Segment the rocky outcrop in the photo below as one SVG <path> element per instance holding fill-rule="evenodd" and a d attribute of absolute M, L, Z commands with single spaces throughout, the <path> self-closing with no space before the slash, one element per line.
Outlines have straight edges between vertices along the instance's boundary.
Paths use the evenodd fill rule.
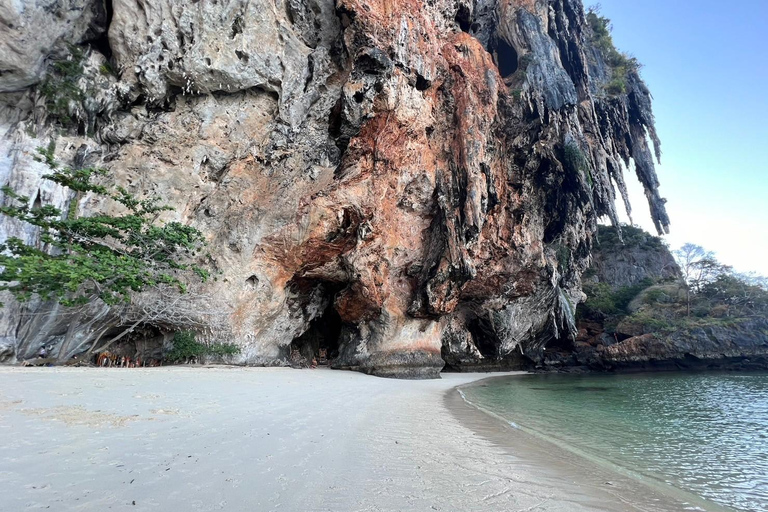
<path fill-rule="evenodd" d="M 605 87 L 616 72 L 597 49 L 580 0 L 395 0 L 271 0 L 212 2 L 157 0 L 113 0 L 108 7 L 108 35 L 75 51 L 63 44 L 89 41 L 78 27 L 90 25 L 85 14 L 66 30 L 44 35 L 46 49 L 33 49 L 16 33 L 4 33 L 2 43 L 44 54 L 48 63 L 46 79 L 34 69 L 0 77 L 1 90 L 21 90 L 4 97 L 1 180 L 44 203 L 64 207 L 73 199 L 40 179 L 45 170 L 34 159 L 34 148 L 55 141 L 59 160 L 105 166 L 120 184 L 139 194 L 157 194 L 177 209 L 167 217 L 192 223 L 208 235 L 211 263 L 219 278 L 204 290 L 222 304 L 228 324 L 222 335 L 242 348 L 234 363 L 275 364 L 287 358 L 291 347 L 310 339 L 326 345 L 335 366 L 397 377 L 434 377 L 446 363 L 455 368 L 515 366 L 543 359 L 547 347 L 575 339 L 575 306 L 582 300 L 581 273 L 587 268 L 599 216 L 616 219 L 615 194 L 626 197 L 623 167 L 633 161 L 660 233 L 669 227 L 647 139 L 657 144 L 649 92 L 635 70 L 626 70 L 624 94 L 609 94 Z M 3 315 L 0 330 L 19 360 L 66 332 L 66 317 L 53 317 L 35 332 L 23 328 L 42 306 L 12 306 Z M 4 220 L 1 233 L 35 241 L 36 232 Z M 85 214 L 97 207 L 85 197 L 76 205 Z M 101 2 L 90 0 L 80 12 L 100 12 Z M 82 66 L 57 66 L 57 59 L 83 61 Z M 84 347 L 97 328 L 82 333 Z"/>
<path fill-rule="evenodd" d="M 675 368 L 681 369 L 692 368 L 696 369 L 713 368 L 768 368 L 768 318 L 739 319 L 719 325 L 696 327 L 666 334 L 645 334 L 627 339 L 621 342 L 598 350 L 598 364 L 603 367 L 614 369 L 628 368 L 632 369 Z"/>
<path fill-rule="evenodd" d="M 103 2 L 88 0 L 30 0 L 26 1 L 3 2 L 0 6 L 0 93 L 22 90 L 39 82 L 45 73 L 46 61 L 65 49 L 67 45 L 77 45 L 97 40 L 106 31 L 107 11 Z"/>
<path fill-rule="evenodd" d="M 620 332 L 621 338 L 606 335 L 597 343 L 577 342 L 569 351 L 560 351 L 549 355 L 541 368 L 570 371 L 579 370 L 611 371 L 624 370 L 649 370 L 762 369 L 768 369 L 768 318 L 755 317 L 736 319 L 725 322 L 683 327 L 670 331 L 660 331 L 657 327 L 643 326 L 632 337 Z"/>
<path fill-rule="evenodd" d="M 621 240 L 617 231 L 609 226 L 600 226 L 598 232 L 598 241 L 594 248 L 590 268 L 585 274 L 585 280 L 609 284 L 613 289 L 638 285 L 645 281 L 662 282 L 680 281 L 682 277 L 679 267 L 669 249 L 661 239 L 632 226 L 623 226 Z"/>
<path fill-rule="evenodd" d="M 749 314 L 727 304 L 715 302 L 692 295 L 692 303 L 702 303 L 694 309 L 686 305 L 687 297 L 680 270 L 668 248 L 658 238 L 633 227 L 624 227 L 624 243 L 619 242 L 616 229 L 600 226 L 600 243 L 595 246 L 592 265 L 586 274 L 585 289 L 596 297 L 579 307 L 578 331 L 575 343 L 566 343 L 549 351 L 539 367 L 566 371 L 583 370 L 611 371 L 617 370 L 744 369 L 768 369 L 768 319 L 752 308 Z M 756 288 L 751 290 L 756 300 L 768 292 Z"/>

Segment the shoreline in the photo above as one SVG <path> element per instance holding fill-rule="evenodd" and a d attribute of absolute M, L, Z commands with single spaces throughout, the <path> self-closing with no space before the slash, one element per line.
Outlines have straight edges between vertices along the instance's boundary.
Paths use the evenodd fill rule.
<path fill-rule="evenodd" d="M 509 445 L 507 432 L 497 439 L 501 425 L 463 402 L 456 388 L 507 374 L 445 374 L 437 381 L 405 381 L 379 378 L 345 371 L 222 367 L 123 369 L 0 367 L 0 435 L 5 440 L 0 455 L 0 510 L 21 510 L 48 506 L 56 510 L 103 510 L 109 508 L 139 510 L 244 510 L 361 511 L 448 510 L 475 511 L 507 510 L 588 511 L 661 511 L 660 504 L 639 496 L 637 504 L 627 500 L 620 486 L 607 486 L 597 478 L 585 483 L 580 477 L 584 466 L 551 454 L 530 442 Z"/>
<path fill-rule="evenodd" d="M 659 480 L 628 470 L 613 463 L 589 455 L 521 425 L 517 425 L 503 417 L 474 403 L 465 396 L 464 389 L 482 385 L 487 379 L 483 379 L 459 386 L 445 394 L 446 407 L 462 422 L 502 448 L 524 459 L 543 466 L 564 479 L 571 479 L 581 487 L 607 492 L 625 504 L 629 510 L 651 510 L 655 512 L 686 510 L 713 512 L 736 512 L 735 510 L 712 502 Z"/>

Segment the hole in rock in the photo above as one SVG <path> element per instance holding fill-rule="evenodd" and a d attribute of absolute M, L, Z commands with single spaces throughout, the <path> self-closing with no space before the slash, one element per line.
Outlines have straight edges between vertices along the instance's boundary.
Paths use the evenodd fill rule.
<path fill-rule="evenodd" d="M 449 348 L 444 345 L 442 351 L 443 358 L 447 363 L 443 371 L 495 371 L 528 369 L 533 367 L 533 361 L 525 355 L 519 345 L 510 353 L 501 353 L 502 339 L 500 339 L 492 319 L 488 317 L 475 317 L 467 321 L 466 327 L 471 337 L 472 342 L 483 358 L 475 359 L 471 354 L 465 362 L 462 355 L 447 357 L 446 349 Z"/>
<path fill-rule="evenodd" d="M 332 109 L 329 115 L 328 123 L 329 129 L 329 134 L 334 138 L 338 137 L 341 133 L 342 119 L 342 115 L 343 103 L 341 98 L 339 98 Z"/>
<path fill-rule="evenodd" d="M 494 54 L 501 77 L 509 77 L 517 71 L 518 67 L 518 53 L 512 46 L 500 37 L 496 42 Z"/>
<path fill-rule="evenodd" d="M 100 6 L 93 6 L 98 13 L 97 17 L 92 23 L 82 42 L 90 43 L 91 47 L 103 55 L 109 60 L 112 55 L 112 53 L 108 38 L 108 29 L 112 21 L 113 13 L 112 1 L 106 1 Z"/>
<path fill-rule="evenodd" d="M 315 287 L 314 294 L 321 293 L 324 306 L 310 322 L 306 331 L 292 341 L 291 346 L 291 351 L 297 350 L 305 360 L 307 364 L 311 364 L 313 360 L 320 366 L 330 366 L 331 361 L 339 355 L 339 342 L 341 335 L 343 323 L 341 318 L 334 305 L 336 295 L 346 286 L 340 283 L 322 282 L 319 287 Z M 304 287 L 308 284 L 304 283 L 297 286 Z"/>
<path fill-rule="evenodd" d="M 461 5 L 458 10 L 455 16 L 455 20 L 458 24 L 461 30 L 465 32 L 469 32 L 471 27 L 471 14 L 468 7 L 465 5 Z"/>
<path fill-rule="evenodd" d="M 132 367 L 159 366 L 164 357 L 164 346 L 167 340 L 172 337 L 172 332 L 150 324 L 140 324 L 128 333 L 130 326 L 122 326 L 111 329 L 102 335 L 101 339 L 97 342 L 91 355 L 92 361 L 96 365 L 106 367 Z M 124 336 L 100 351 L 109 341 L 121 335 Z"/>
<path fill-rule="evenodd" d="M 231 28 L 230 39 L 234 39 L 238 35 L 243 33 L 245 25 L 244 18 L 238 14 L 234 19 Z"/>
<path fill-rule="evenodd" d="M 372 49 L 359 56 L 356 64 L 356 68 L 369 75 L 382 75 L 392 69 L 392 61 L 383 51 L 376 49 Z"/>
<path fill-rule="evenodd" d="M 416 81 L 416 89 L 420 91 L 424 91 L 430 88 L 432 83 L 431 81 L 425 78 L 420 74 L 417 74 Z"/>
<path fill-rule="evenodd" d="M 476 347 L 484 358 L 495 359 L 498 355 L 498 340 L 490 321 L 482 318 L 476 318 L 468 323 L 467 325 Z"/>
<path fill-rule="evenodd" d="M 38 191 L 33 202 L 32 209 L 40 209 L 42 206 L 41 196 L 39 190 Z"/>
<path fill-rule="evenodd" d="M 546 343 L 545 347 L 546 347 L 547 352 L 551 353 L 562 352 L 571 352 L 573 348 L 573 342 L 570 338 L 566 337 L 562 337 L 560 338 L 555 338 Z"/>

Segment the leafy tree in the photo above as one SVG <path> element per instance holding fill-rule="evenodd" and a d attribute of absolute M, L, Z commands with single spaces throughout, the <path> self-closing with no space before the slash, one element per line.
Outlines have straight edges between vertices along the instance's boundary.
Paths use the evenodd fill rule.
<path fill-rule="evenodd" d="M 94 168 L 75 169 L 58 165 L 53 156 L 55 147 L 37 150 L 52 171 L 45 178 L 73 191 L 76 198 L 89 194 L 115 204 L 122 214 L 97 213 L 86 217 L 76 216 L 76 206 L 65 213 L 50 205 L 36 206 L 7 186 L 1 187 L 6 199 L 0 213 L 40 228 L 40 244 L 30 246 L 18 238 L 10 238 L 0 246 L 0 290 L 8 290 L 19 302 L 26 302 L 35 297 L 75 308 L 99 301 L 110 306 L 128 302 L 133 293 L 159 287 L 174 287 L 181 293 L 186 291 L 185 277 L 192 274 L 206 281 L 209 272 L 193 262 L 204 245 L 203 233 L 192 227 L 176 222 L 159 222 L 160 214 L 173 209 L 159 202 L 158 198 L 138 199 L 122 187 L 102 185 L 107 175 L 106 170 Z M 79 307 L 56 357 L 61 362 L 75 354 L 70 344 L 84 313 Z"/>
<path fill-rule="evenodd" d="M 713 252 L 707 251 L 701 246 L 689 243 L 687 243 L 673 253 L 673 254 L 681 270 L 686 292 L 686 304 L 687 316 L 690 316 L 691 304 L 691 293 L 700 291 L 705 285 L 714 281 L 720 276 L 730 272 L 731 267 L 721 264 L 716 258 Z"/>
<path fill-rule="evenodd" d="M 724 273 L 718 276 L 712 281 L 704 285 L 698 295 L 709 303 L 717 305 L 724 305 L 728 307 L 727 316 L 760 316 L 768 314 L 768 290 L 758 283 L 765 278 Z"/>
<path fill-rule="evenodd" d="M 619 231 L 615 226 L 602 225 L 598 225 L 598 248 L 602 251 L 622 251 L 626 249 L 635 247 L 649 251 L 665 251 L 667 247 L 665 243 L 660 237 L 652 235 L 639 228 L 629 224 L 621 224 L 621 239 L 619 236 Z"/>
<path fill-rule="evenodd" d="M 585 284 L 584 290 L 588 297 L 587 301 L 583 305 L 584 312 L 592 317 L 609 316 L 613 315 L 624 316 L 629 315 L 629 305 L 640 293 L 654 284 L 651 279 L 647 278 L 634 285 L 613 289 L 606 283 Z"/>

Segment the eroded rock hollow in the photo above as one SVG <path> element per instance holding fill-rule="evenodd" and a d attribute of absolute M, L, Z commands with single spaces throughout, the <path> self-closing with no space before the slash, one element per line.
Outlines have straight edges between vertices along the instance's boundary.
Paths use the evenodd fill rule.
<path fill-rule="evenodd" d="M 616 68 L 599 46 L 580 0 L 233 0 L 210 2 L 191 0 L 70 0 L 64 3 L 26 0 L 0 10 L 0 89 L 3 93 L 0 180 L 29 196 L 65 208 L 74 200 L 85 214 L 94 207 L 88 197 L 75 199 L 41 178 L 47 169 L 34 159 L 36 147 L 55 142 L 57 158 L 73 165 L 86 163 L 108 168 L 117 182 L 140 194 L 157 194 L 177 209 L 170 216 L 193 224 L 205 233 L 217 277 L 203 291 L 225 306 L 210 335 L 237 343 L 242 351 L 231 362 L 276 365 L 308 339 L 333 351 L 333 365 L 386 376 L 433 377 L 446 365 L 456 369 L 515 367 L 540 360 L 548 345 L 575 338 L 574 308 L 583 298 L 579 276 L 587 268 L 598 219 L 617 220 L 616 198 L 626 196 L 624 169 L 632 167 L 644 187 L 659 232 L 669 227 L 648 141 L 659 155 L 649 92 L 634 67 Z M 2 341 L 8 361 L 29 357 L 43 344 L 56 344 L 67 330 L 67 315 L 52 305 L 7 305 L 2 312 Z M 111 314 L 96 307 L 80 337 L 83 349 Z M 1 232 L 34 241 L 37 232 L 3 219 Z M 74 78 L 58 62 L 82 62 Z M 164 330 L 182 329 L 185 325 L 161 325 Z"/>

